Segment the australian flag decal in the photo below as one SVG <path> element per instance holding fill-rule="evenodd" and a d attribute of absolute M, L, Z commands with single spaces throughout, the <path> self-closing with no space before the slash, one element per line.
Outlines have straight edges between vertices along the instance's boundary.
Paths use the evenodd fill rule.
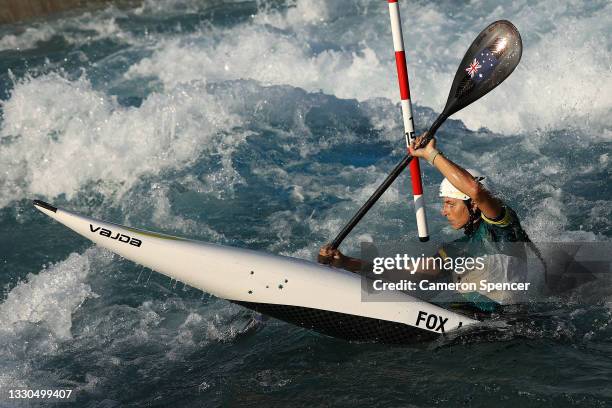
<path fill-rule="evenodd" d="M 468 76 L 475 82 L 480 82 L 488 78 L 495 67 L 499 62 L 499 61 L 494 54 L 488 48 L 484 48 L 473 60 L 465 70 Z"/>

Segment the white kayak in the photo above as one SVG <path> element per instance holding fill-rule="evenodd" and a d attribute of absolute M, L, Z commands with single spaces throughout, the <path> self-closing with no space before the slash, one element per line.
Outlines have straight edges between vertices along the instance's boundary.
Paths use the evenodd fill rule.
<path fill-rule="evenodd" d="M 245 249 L 206 243 L 127 227 L 90 218 L 35 200 L 34 204 L 40 211 L 97 244 L 125 258 L 213 295 L 281 320 L 331 336 L 348 340 L 399 344 L 412 343 L 433 338 L 478 322 L 465 316 L 418 299 L 402 292 L 392 294 L 386 293 L 384 301 L 362 301 L 362 277 L 354 273 L 304 260 Z"/>

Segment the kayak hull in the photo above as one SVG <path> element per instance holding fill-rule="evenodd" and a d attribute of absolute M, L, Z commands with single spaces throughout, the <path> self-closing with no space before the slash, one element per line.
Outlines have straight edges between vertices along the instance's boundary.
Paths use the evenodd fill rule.
<path fill-rule="evenodd" d="M 399 292 L 385 295 L 384 301 L 362 300 L 362 276 L 347 271 L 299 259 L 250 250 L 207 243 L 136 229 L 86 217 L 37 200 L 33 203 L 40 211 L 97 244 L 125 258 L 211 294 L 284 321 L 331 336 L 349 340 L 401 344 L 417 342 L 436 337 L 477 322 L 465 316 Z M 444 324 L 429 324 L 434 320 Z"/>
<path fill-rule="evenodd" d="M 325 310 L 286 305 L 267 304 L 235 301 L 235 303 L 268 316 L 333 337 L 349 341 L 381 343 L 386 344 L 409 344 L 436 339 L 440 335 L 431 331 L 422 330 L 406 324 Z"/>

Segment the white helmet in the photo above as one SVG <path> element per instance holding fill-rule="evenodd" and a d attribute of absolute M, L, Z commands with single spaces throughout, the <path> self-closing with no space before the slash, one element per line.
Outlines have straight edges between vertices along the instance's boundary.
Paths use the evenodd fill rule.
<path fill-rule="evenodd" d="M 467 200 L 471 198 L 459 190 L 445 177 L 440 186 L 439 197 L 445 197 L 454 198 L 462 200 Z M 479 182 L 488 190 L 488 186 L 486 181 L 486 177 L 482 175 L 479 171 L 472 169 L 466 169 L 468 173 L 473 176 L 475 180 Z"/>

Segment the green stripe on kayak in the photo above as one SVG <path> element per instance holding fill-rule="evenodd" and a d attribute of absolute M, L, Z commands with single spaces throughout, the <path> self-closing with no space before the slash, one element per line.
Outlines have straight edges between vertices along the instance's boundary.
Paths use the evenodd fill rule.
<path fill-rule="evenodd" d="M 122 227 L 132 232 L 134 232 L 143 235 L 162 239 L 171 240 L 185 241 L 187 239 L 168 235 L 146 231 L 128 227 Z"/>

